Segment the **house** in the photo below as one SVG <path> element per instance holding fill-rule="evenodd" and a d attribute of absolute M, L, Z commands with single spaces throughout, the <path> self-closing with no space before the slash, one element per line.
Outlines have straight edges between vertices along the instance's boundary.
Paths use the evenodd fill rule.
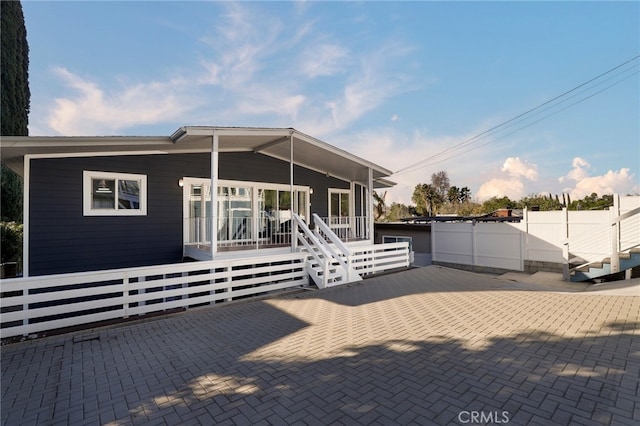
<path fill-rule="evenodd" d="M 164 137 L 3 137 L 0 141 L 1 161 L 24 178 L 24 230 L 23 277 L 2 281 L 3 306 L 15 306 L 15 312 L 2 313 L 3 336 L 71 325 L 100 318 L 126 317 L 161 310 L 234 299 L 313 282 L 321 288 L 360 280 L 367 274 L 409 266 L 410 255 L 407 243 L 374 245 L 372 189 L 392 186 L 387 169 L 291 128 L 244 128 L 188 126 Z M 57 309 L 30 302 L 53 298 L 52 288 L 59 288 Z M 71 319 L 59 320 L 58 314 L 72 310 L 81 298 L 82 310 Z M 45 296 L 36 294 L 44 287 L 50 292 Z"/>

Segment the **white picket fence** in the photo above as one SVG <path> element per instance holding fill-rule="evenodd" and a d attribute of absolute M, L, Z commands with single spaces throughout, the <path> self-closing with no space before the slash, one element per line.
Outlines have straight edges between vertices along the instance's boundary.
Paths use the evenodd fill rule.
<path fill-rule="evenodd" d="M 277 290 L 308 285 L 308 275 L 305 268 L 306 253 L 291 253 L 286 254 L 245 258 L 184 263 L 136 268 L 9 279 L 0 281 L 1 304 L 0 321 L 0 338 L 38 333 L 44 331 L 90 323 L 144 315 L 150 313 L 214 303 L 270 292 Z"/>

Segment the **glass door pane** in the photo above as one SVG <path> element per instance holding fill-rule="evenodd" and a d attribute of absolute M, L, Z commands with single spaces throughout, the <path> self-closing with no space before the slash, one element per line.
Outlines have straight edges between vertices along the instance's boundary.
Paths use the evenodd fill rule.
<path fill-rule="evenodd" d="M 229 229 L 228 217 L 229 203 L 229 188 L 224 186 L 218 186 L 217 203 L 217 229 L 218 241 L 228 241 L 230 232 Z"/>
<path fill-rule="evenodd" d="M 335 217 L 339 217 L 340 215 L 340 193 L 332 192 L 330 195 L 330 216 Z"/>
<path fill-rule="evenodd" d="M 276 213 L 278 209 L 278 198 L 276 190 L 266 189 L 258 189 L 258 199 L 259 225 L 259 237 L 263 239 L 271 239 L 275 228 L 276 228 Z"/>
<path fill-rule="evenodd" d="M 188 234 L 189 242 L 204 243 L 209 241 L 210 231 L 209 217 L 211 213 L 210 192 L 210 184 L 203 182 L 189 184 L 187 188 L 189 192 L 188 215 Z"/>
<path fill-rule="evenodd" d="M 340 216 L 343 217 L 347 217 L 349 216 L 350 208 L 349 195 L 351 194 L 345 193 L 341 193 L 340 196 Z"/>
<path fill-rule="evenodd" d="M 307 196 L 306 192 L 302 191 L 296 191 L 297 201 L 297 207 L 296 212 L 299 216 L 305 220 L 306 220 L 307 216 Z"/>
<path fill-rule="evenodd" d="M 241 187 L 230 187 L 229 212 L 229 224 L 231 232 L 231 240 L 250 240 L 252 235 L 252 211 L 251 207 L 252 203 L 251 196 L 251 188 Z"/>

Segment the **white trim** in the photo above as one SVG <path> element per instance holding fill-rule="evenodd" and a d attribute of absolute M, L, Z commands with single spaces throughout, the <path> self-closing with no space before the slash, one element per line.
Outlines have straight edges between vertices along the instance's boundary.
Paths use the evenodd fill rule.
<path fill-rule="evenodd" d="M 374 212 L 374 201 L 373 192 L 374 188 L 373 179 L 373 171 L 371 167 L 368 170 L 368 181 L 367 186 L 368 192 L 367 213 L 368 211 L 367 217 L 369 225 L 369 241 L 373 242 L 375 238 Z"/>
<path fill-rule="evenodd" d="M 186 237 L 189 233 L 187 221 L 189 213 L 190 187 L 193 184 L 211 184 L 212 194 L 214 194 L 216 201 L 211 200 L 211 225 L 214 229 L 213 235 L 208 237 L 214 237 L 211 243 L 212 247 L 215 243 L 217 251 L 217 227 L 218 221 L 217 198 L 218 188 L 222 187 L 239 188 L 248 188 L 251 192 L 251 205 L 252 213 L 251 217 L 254 218 L 260 213 L 258 210 L 258 189 L 265 190 L 271 190 L 290 193 L 291 185 L 268 182 L 229 180 L 217 179 L 215 188 L 210 179 L 205 177 L 190 177 L 186 176 L 182 178 L 183 182 L 183 205 L 182 209 L 183 213 L 183 244 L 187 244 Z M 302 185 L 293 185 L 294 195 L 291 199 L 291 211 L 299 214 L 298 207 L 299 206 L 298 197 L 299 193 L 305 193 L 307 204 L 304 213 L 304 217 L 305 221 L 309 222 L 310 214 L 309 202 L 310 198 L 310 187 Z M 203 213 L 206 215 L 206 202 Z M 220 253 L 216 253 L 217 258 Z"/>
<path fill-rule="evenodd" d="M 147 176 L 140 174 L 120 173 L 96 171 L 91 171 L 85 170 L 83 173 L 83 216 L 147 216 Z M 140 182 L 139 193 L 139 209 L 119 209 L 116 201 L 113 209 L 97 209 L 92 207 L 92 179 L 105 179 L 118 181 L 119 180 L 136 180 Z M 118 185 L 116 183 L 114 196 L 117 198 Z"/>
<path fill-rule="evenodd" d="M 217 230 L 218 218 L 217 207 L 218 201 L 219 169 L 219 137 L 216 131 L 212 130 L 211 135 L 212 141 L 210 158 L 211 160 L 210 172 L 211 210 L 210 236 L 211 246 L 211 257 L 212 261 L 216 257 L 218 241 L 218 234 Z M 204 214 L 206 218 L 206 200 L 205 202 Z"/>
<path fill-rule="evenodd" d="M 382 235 L 381 238 L 381 243 L 384 244 L 389 244 L 401 242 L 408 242 L 409 244 L 409 250 L 411 253 L 413 246 L 413 237 L 411 236 L 395 235 Z M 390 240 L 389 242 L 385 241 L 385 238 L 394 239 L 396 240 L 392 242 Z"/>
<path fill-rule="evenodd" d="M 349 211 L 346 217 L 354 217 L 353 210 L 353 192 L 351 189 L 333 188 L 329 187 L 328 190 L 328 213 L 327 217 L 329 218 L 333 217 L 331 210 L 332 205 L 331 204 L 331 193 L 345 194 L 349 194 Z M 345 217 L 340 215 L 337 217 Z"/>
<path fill-rule="evenodd" d="M 23 277 L 29 277 L 29 246 L 30 228 L 29 224 L 30 214 L 30 196 L 29 198 L 30 190 L 30 161 L 32 157 L 31 155 L 25 155 L 24 159 L 23 194 L 23 256 L 22 263 Z"/>
<path fill-rule="evenodd" d="M 68 158 L 91 157 L 118 156 L 150 155 L 168 155 L 169 153 L 165 151 L 111 151 L 107 152 L 89 152 L 67 153 L 58 153 L 36 154 L 28 154 L 29 157 L 33 159 L 60 158 Z M 208 150 L 203 152 L 209 152 Z"/>

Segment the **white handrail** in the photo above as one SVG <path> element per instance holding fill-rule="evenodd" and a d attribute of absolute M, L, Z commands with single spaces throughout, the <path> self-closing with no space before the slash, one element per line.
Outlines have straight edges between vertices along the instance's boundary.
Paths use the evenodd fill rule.
<path fill-rule="evenodd" d="M 331 229 L 316 213 L 313 213 L 314 222 L 315 226 L 320 228 L 323 232 L 340 250 L 345 256 L 349 256 L 353 253 L 351 251 L 344 243 Z"/>
<path fill-rule="evenodd" d="M 308 251 L 320 265 L 323 265 L 323 283 L 326 287 L 329 265 L 329 259 L 330 255 L 327 251 L 325 247 L 318 243 L 317 239 L 313 234 L 307 225 L 298 214 L 294 213 L 292 216 L 296 227 L 297 226 L 303 231 L 302 234 L 298 234 L 298 239 L 305 247 Z M 306 236 L 312 241 L 317 240 L 315 245 L 322 254 L 323 258 L 315 251 L 313 247 L 305 237 Z"/>
<path fill-rule="evenodd" d="M 638 207 L 612 219 L 610 222 L 612 225 L 616 223 L 626 219 L 640 213 L 640 207 Z"/>
<path fill-rule="evenodd" d="M 315 230 L 321 243 L 330 251 L 333 256 L 345 270 L 349 281 L 356 279 L 356 275 L 358 275 L 352 266 L 353 253 L 346 245 L 316 213 L 313 213 L 314 222 L 316 226 Z M 325 238 L 320 235 L 318 228 L 320 228 L 325 235 L 339 248 L 342 253 L 342 255 L 336 252 L 332 246 L 327 242 Z"/>
<path fill-rule="evenodd" d="M 567 267 L 565 279 L 568 279 L 568 274 L 571 272 L 595 263 L 601 262 L 604 258 L 608 256 L 611 267 L 611 272 L 619 272 L 620 265 L 619 252 L 636 247 L 640 245 L 640 241 L 634 241 L 631 245 L 622 247 L 623 243 L 621 236 L 622 228 L 623 224 L 631 222 L 631 226 L 636 225 L 634 221 L 640 213 L 640 207 L 638 207 L 602 223 L 597 231 L 592 231 L 562 240 L 563 248 L 564 262 Z M 581 259 L 585 262 L 569 270 L 568 265 L 573 260 L 580 259 L 582 257 L 570 258 L 571 254 L 576 252 L 580 255 L 586 254 L 586 250 L 591 250 L 597 242 L 599 251 L 590 252 L 592 258 L 587 258 Z M 605 240 L 609 240 L 608 249 L 601 245 Z M 594 259 L 596 255 L 600 255 L 598 259 Z M 580 253 L 581 249 L 585 253 Z"/>

